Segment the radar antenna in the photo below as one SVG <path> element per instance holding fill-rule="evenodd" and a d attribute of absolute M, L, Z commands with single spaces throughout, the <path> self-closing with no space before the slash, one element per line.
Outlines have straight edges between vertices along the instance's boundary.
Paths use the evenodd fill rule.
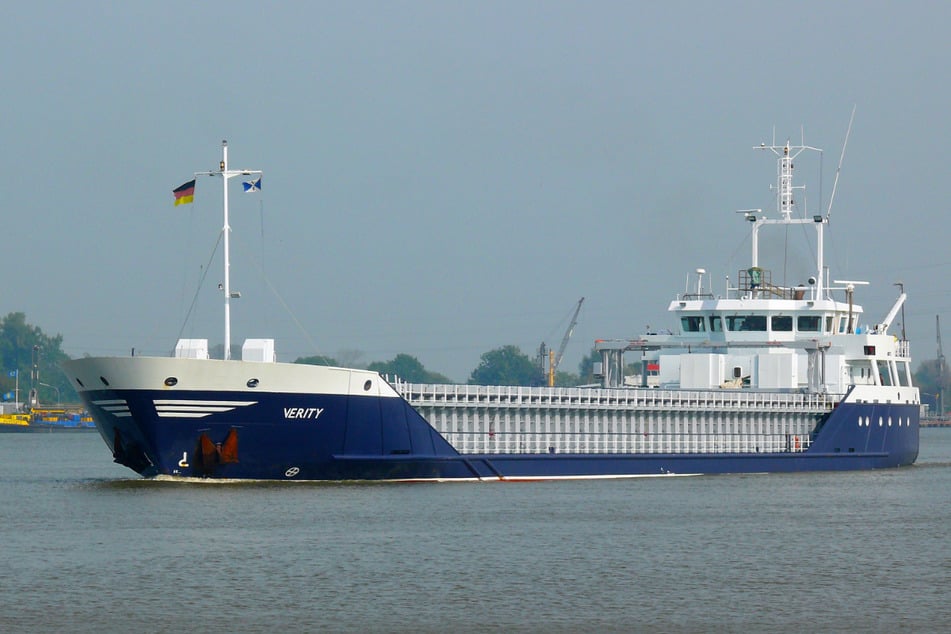
<path fill-rule="evenodd" d="M 817 239 L 816 278 L 818 282 L 815 293 L 817 297 L 823 297 L 824 293 L 822 280 L 824 265 L 823 225 L 828 221 L 819 214 L 808 218 L 798 214 L 793 218 L 793 213 L 796 208 L 794 197 L 795 190 L 805 190 L 804 186 L 793 185 L 794 159 L 807 150 L 823 154 L 820 148 L 805 145 L 803 138 L 800 145 L 792 145 L 788 139 L 784 145 L 777 145 L 775 139 L 768 147 L 764 142 L 753 149 L 768 150 L 777 157 L 777 180 L 775 185 L 777 209 L 780 218 L 769 218 L 759 217 L 750 210 L 745 210 L 745 216 L 752 224 L 751 238 L 752 248 L 752 268 L 759 267 L 759 254 L 758 233 L 762 226 L 770 225 L 811 224 L 816 227 Z"/>

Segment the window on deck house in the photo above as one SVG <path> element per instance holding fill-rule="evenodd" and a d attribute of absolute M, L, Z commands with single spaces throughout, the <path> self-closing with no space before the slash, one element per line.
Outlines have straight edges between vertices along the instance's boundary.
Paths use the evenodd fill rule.
<path fill-rule="evenodd" d="M 682 328 L 684 332 L 705 332 L 705 320 L 703 316 L 687 316 L 681 318 Z"/>
<path fill-rule="evenodd" d="M 797 329 L 801 332 L 819 332 L 821 324 L 821 317 L 813 315 L 811 316 L 799 316 L 797 319 Z"/>
<path fill-rule="evenodd" d="M 792 332 L 792 317 L 790 316 L 775 315 L 771 317 L 771 330 L 781 332 Z"/>
<path fill-rule="evenodd" d="M 745 331 L 752 331 L 765 332 L 767 323 L 766 315 L 734 315 L 727 317 L 727 326 L 729 330 L 734 332 Z"/>

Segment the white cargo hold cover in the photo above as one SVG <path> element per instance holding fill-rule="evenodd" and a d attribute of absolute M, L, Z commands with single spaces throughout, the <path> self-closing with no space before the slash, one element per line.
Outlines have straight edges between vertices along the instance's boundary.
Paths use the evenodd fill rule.
<path fill-rule="evenodd" d="M 203 359 L 209 359 L 208 346 L 208 339 L 179 339 L 175 347 L 175 358 Z"/>
<path fill-rule="evenodd" d="M 246 361 L 263 362 L 271 363 L 276 361 L 275 345 L 275 339 L 249 339 L 245 340 L 242 346 L 242 360 Z"/>

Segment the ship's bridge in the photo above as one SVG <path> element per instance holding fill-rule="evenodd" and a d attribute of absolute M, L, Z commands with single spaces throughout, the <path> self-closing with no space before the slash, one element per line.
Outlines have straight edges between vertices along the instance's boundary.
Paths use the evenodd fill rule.
<path fill-rule="evenodd" d="M 743 342 L 789 342 L 814 339 L 818 336 L 861 332 L 860 321 L 863 310 L 860 306 L 820 296 L 813 277 L 809 285 L 781 286 L 773 283 L 770 270 L 755 266 L 739 271 L 737 286 L 731 287 L 728 280 L 726 298 L 716 297 L 704 289 L 705 269 L 696 269 L 696 288 L 677 297 L 668 307 L 668 311 L 676 315 L 680 326 L 680 336 L 688 341 Z"/>
<path fill-rule="evenodd" d="M 670 303 L 668 310 L 677 316 L 681 335 L 686 340 L 728 342 L 790 342 L 802 339 L 813 339 L 818 336 L 861 332 L 860 319 L 863 308 L 853 305 L 850 312 L 848 305 L 831 300 L 759 299 L 679 299 Z"/>
<path fill-rule="evenodd" d="M 728 288 L 725 299 L 703 291 L 701 277 L 706 272 L 699 268 L 696 291 L 678 296 L 668 307 L 680 328 L 673 332 L 649 333 L 634 341 L 597 341 L 596 346 L 602 357 L 598 373 L 605 387 L 630 384 L 686 389 L 741 388 L 843 393 L 852 385 L 912 386 L 908 342 L 887 334 L 888 327 L 905 298 L 903 293 L 883 322 L 874 326 L 862 325 L 863 309 L 852 301 L 851 286 L 844 289 L 849 301 L 840 302 L 814 288 L 773 286 L 763 269 L 749 269 L 736 288 Z M 625 352 L 639 352 L 633 375 L 628 377 L 622 357 Z"/>

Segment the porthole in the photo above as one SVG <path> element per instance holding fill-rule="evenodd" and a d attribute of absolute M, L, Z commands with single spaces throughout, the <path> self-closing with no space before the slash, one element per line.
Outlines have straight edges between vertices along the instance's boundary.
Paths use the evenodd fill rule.
<path fill-rule="evenodd" d="M 892 425 L 892 419 L 890 416 L 888 419 L 888 426 L 891 427 Z"/>
<path fill-rule="evenodd" d="M 883 425 L 883 418 L 880 416 L 878 421 L 879 427 L 882 427 Z"/>
<path fill-rule="evenodd" d="M 248 380 L 246 384 L 248 388 L 256 388 L 259 384 L 259 379 L 255 378 L 252 378 Z"/>
<path fill-rule="evenodd" d="M 868 416 L 866 416 L 865 419 L 865 426 L 868 427 L 870 426 L 870 420 Z"/>
<path fill-rule="evenodd" d="M 85 387 L 81 380 L 77 378 L 75 379 L 77 383 L 80 387 Z"/>
<path fill-rule="evenodd" d="M 178 384 L 178 379 L 175 377 L 167 377 L 164 381 L 164 385 L 168 387 L 172 387 Z"/>
<path fill-rule="evenodd" d="M 859 427 L 862 427 L 863 425 L 863 420 L 861 416 L 859 416 L 858 419 L 858 423 Z"/>
<path fill-rule="evenodd" d="M 364 388 L 365 392 L 370 390 L 372 386 L 372 382 L 371 380 L 367 380 L 364 384 L 363 388 Z"/>
<path fill-rule="evenodd" d="M 104 385 L 108 387 L 110 385 L 106 378 L 102 376 L 99 376 L 100 380 L 103 384 Z"/>

